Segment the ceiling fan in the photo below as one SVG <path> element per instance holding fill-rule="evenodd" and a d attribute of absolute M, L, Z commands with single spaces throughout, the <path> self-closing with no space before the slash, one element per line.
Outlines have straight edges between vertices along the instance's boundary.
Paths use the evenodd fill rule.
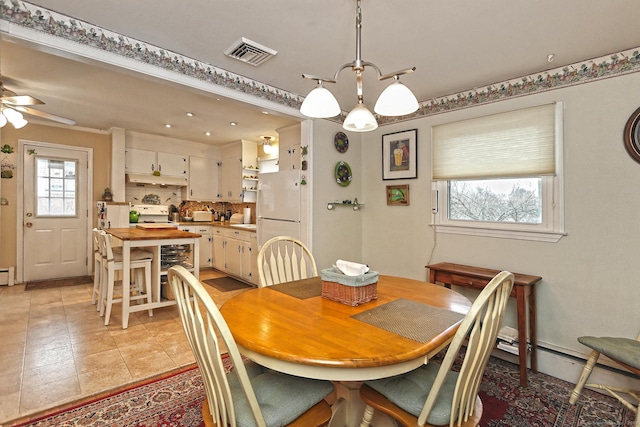
<path fill-rule="evenodd" d="M 76 121 L 31 108 L 31 106 L 40 105 L 44 105 L 43 101 L 28 95 L 18 95 L 14 92 L 5 88 L 0 81 L 0 88 L 1 92 L 0 101 L 0 127 L 2 127 L 8 122 L 18 129 L 24 126 L 29 122 L 21 115 L 24 113 L 33 116 L 50 120 L 60 123 L 70 125 L 75 125 Z"/>

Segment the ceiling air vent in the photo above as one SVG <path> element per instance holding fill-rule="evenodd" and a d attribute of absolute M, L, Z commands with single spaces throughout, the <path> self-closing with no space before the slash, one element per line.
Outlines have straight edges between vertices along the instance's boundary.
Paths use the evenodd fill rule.
<path fill-rule="evenodd" d="M 257 66 L 261 64 L 277 54 L 277 51 L 266 47 L 243 37 L 234 42 L 225 52 L 226 55 L 252 65 Z"/>

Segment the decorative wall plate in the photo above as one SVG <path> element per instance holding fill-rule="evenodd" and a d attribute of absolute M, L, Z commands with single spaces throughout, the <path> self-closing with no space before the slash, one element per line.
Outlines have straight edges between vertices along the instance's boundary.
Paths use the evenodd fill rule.
<path fill-rule="evenodd" d="M 628 153 L 635 161 L 640 163 L 640 108 L 637 108 L 629 118 L 624 128 L 623 137 L 625 147 Z"/>
<path fill-rule="evenodd" d="M 343 161 L 342 161 L 337 163 L 335 168 L 334 175 L 335 173 L 336 182 L 341 186 L 348 186 L 352 179 L 352 174 L 349 164 Z"/>
<path fill-rule="evenodd" d="M 334 145 L 336 149 L 338 152 L 343 153 L 347 151 L 349 146 L 349 143 L 348 138 L 345 133 L 341 132 L 337 132 L 334 138 Z"/>

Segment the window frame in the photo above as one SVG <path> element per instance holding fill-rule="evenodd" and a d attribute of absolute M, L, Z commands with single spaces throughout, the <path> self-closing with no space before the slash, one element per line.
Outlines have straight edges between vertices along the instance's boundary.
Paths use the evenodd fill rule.
<path fill-rule="evenodd" d="M 557 243 L 566 234 L 564 220 L 564 179 L 563 156 L 563 103 L 557 101 L 555 111 L 555 151 L 556 173 L 552 175 L 542 175 L 532 176 L 541 178 L 542 223 L 538 224 L 522 223 L 504 223 L 467 220 L 453 220 L 448 218 L 449 180 L 432 180 L 432 221 L 431 225 L 437 233 L 466 235 L 547 242 Z M 514 178 L 510 176 L 504 176 L 503 179 Z"/>

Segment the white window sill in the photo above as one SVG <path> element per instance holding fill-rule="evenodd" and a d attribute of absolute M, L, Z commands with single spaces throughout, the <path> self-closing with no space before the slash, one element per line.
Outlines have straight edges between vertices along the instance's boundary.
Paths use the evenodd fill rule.
<path fill-rule="evenodd" d="M 447 225 L 440 225 L 430 224 L 437 233 L 452 234 L 467 235 L 483 237 L 488 237 L 535 241 L 554 243 L 558 242 L 567 233 L 554 231 L 536 231 L 514 230 L 509 230 L 489 228 L 473 227 L 467 227 Z"/>

